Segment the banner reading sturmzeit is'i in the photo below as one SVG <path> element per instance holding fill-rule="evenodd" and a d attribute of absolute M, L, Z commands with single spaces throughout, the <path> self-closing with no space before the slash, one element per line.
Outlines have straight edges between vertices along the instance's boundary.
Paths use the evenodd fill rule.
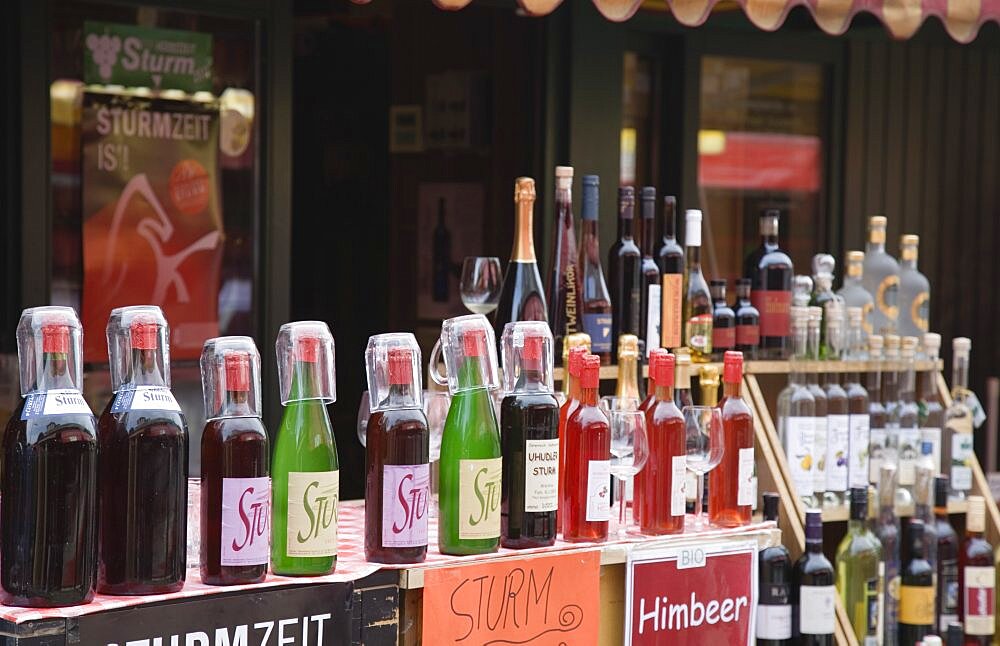
<path fill-rule="evenodd" d="M 82 305 L 86 362 L 102 362 L 108 359 L 104 329 L 112 308 L 140 304 L 160 305 L 171 327 L 171 358 L 197 359 L 205 339 L 218 335 L 218 303 L 219 275 L 223 249 L 223 230 L 217 159 L 219 128 L 218 106 L 210 103 L 88 91 L 83 94 L 82 137 L 84 227 L 83 234 L 84 279 Z"/>

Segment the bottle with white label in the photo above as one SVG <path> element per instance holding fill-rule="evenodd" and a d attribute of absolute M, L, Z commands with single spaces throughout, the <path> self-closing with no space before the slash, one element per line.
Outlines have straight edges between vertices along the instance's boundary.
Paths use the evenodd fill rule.
<path fill-rule="evenodd" d="M 814 487 L 815 398 L 806 384 L 808 310 L 804 307 L 794 306 L 792 310 L 791 338 L 792 344 L 792 356 L 790 362 L 789 385 L 779 393 L 777 407 L 779 436 L 784 448 L 795 492 L 806 506 L 816 506 Z"/>
<path fill-rule="evenodd" d="M 847 532 L 837 548 L 836 559 L 838 590 L 854 633 L 861 645 L 870 639 L 877 641 L 881 631 L 882 603 L 884 580 L 884 563 L 882 559 L 882 546 L 867 524 L 869 491 L 867 486 L 850 489 L 850 513 Z"/>
<path fill-rule="evenodd" d="M 969 496 L 965 537 L 959 555 L 959 616 L 964 625 L 967 645 L 986 646 L 992 643 L 995 630 L 995 595 L 996 575 L 993 546 L 984 538 L 986 509 L 984 499 L 979 496 Z"/>
<path fill-rule="evenodd" d="M 919 438 L 917 414 L 904 406 L 902 395 L 902 382 L 905 376 L 905 370 L 901 355 L 901 338 L 895 335 L 886 335 L 885 340 L 885 361 L 883 365 L 883 378 L 882 401 L 887 413 L 886 430 L 886 447 L 884 453 L 884 460 L 896 465 L 898 482 L 896 506 L 909 513 L 913 504 L 912 490 L 915 478 L 915 469 Z"/>
<path fill-rule="evenodd" d="M 944 424 L 944 411 L 938 386 L 938 366 L 941 337 L 938 333 L 928 333 L 923 335 L 923 356 L 930 365 L 929 369 L 920 376 L 921 392 L 918 404 L 920 414 L 921 440 L 931 442 L 935 475 L 941 473 L 941 461 L 942 431 Z"/>
<path fill-rule="evenodd" d="M 844 379 L 844 389 L 848 403 L 849 448 L 848 479 L 850 487 L 866 487 L 869 483 L 870 417 L 870 404 L 868 392 L 861 383 L 859 370 L 861 363 L 868 354 L 861 326 L 861 308 L 850 307 L 848 311 L 849 324 L 847 361 L 850 368 Z"/>
<path fill-rule="evenodd" d="M 814 433 L 813 454 L 814 458 L 812 467 L 814 484 L 814 495 L 818 504 L 823 504 L 826 498 L 827 472 L 827 454 L 829 438 L 828 419 L 828 400 L 825 390 L 819 385 L 820 373 L 822 368 L 821 351 L 823 308 L 810 305 L 807 332 L 807 348 L 808 360 L 806 372 L 806 385 L 815 400 L 813 426 Z"/>
<path fill-rule="evenodd" d="M 563 539 L 572 542 L 582 542 L 603 541 L 607 539 L 610 516 L 611 494 L 611 434 L 607 416 L 598 406 L 598 396 L 600 359 L 595 355 L 589 355 L 584 358 L 583 368 L 580 381 L 581 395 L 580 403 L 571 415 L 567 423 L 566 456 L 564 462 L 566 466 L 564 499 L 561 504 Z"/>
<path fill-rule="evenodd" d="M 266 577 L 269 560 L 271 494 L 269 472 L 270 449 L 267 434 L 261 419 L 260 357 L 253 339 L 246 337 L 220 337 L 205 341 L 200 361 L 206 420 L 201 443 L 201 512 L 200 571 L 202 582 L 213 585 L 232 585 L 260 582 Z"/>
<path fill-rule="evenodd" d="M 163 594 L 178 591 L 183 587 L 186 573 L 188 454 L 188 442 L 186 420 L 170 390 L 169 330 L 160 308 L 155 306 L 133 306 L 113 310 L 107 328 L 112 385 L 115 394 L 100 418 L 98 475 L 100 511 L 98 589 L 101 593 L 117 595 Z"/>
<path fill-rule="evenodd" d="M 953 338 L 952 402 L 945 411 L 945 427 L 942 448 L 942 471 L 949 475 L 951 488 L 950 498 L 954 500 L 963 500 L 972 487 L 973 431 L 974 427 L 972 407 L 969 402 L 972 394 L 968 387 L 968 375 L 971 346 L 971 340 L 964 337 Z"/>
<path fill-rule="evenodd" d="M 908 526 L 909 557 L 901 571 L 899 593 L 899 616 L 898 636 L 900 645 L 917 644 L 934 631 L 935 588 L 934 571 L 926 557 L 926 542 L 924 523 L 919 520 L 910 518 Z"/>
<path fill-rule="evenodd" d="M 333 337 L 326 323 L 316 321 L 285 323 L 279 330 L 276 349 L 281 399 L 285 409 L 275 443 L 272 468 L 272 538 L 271 553 L 272 571 L 279 575 L 314 576 L 332 573 L 335 569 L 338 550 L 339 460 L 327 406 L 336 400 L 336 384 Z"/>
<path fill-rule="evenodd" d="M 885 459 L 887 439 L 887 429 L 888 417 L 886 409 L 882 402 L 882 375 L 883 337 L 879 335 L 869 335 L 868 340 L 868 360 L 871 365 L 869 370 L 866 374 L 866 382 L 865 386 L 869 399 L 869 418 L 870 430 L 869 459 L 870 481 L 872 485 L 878 485 L 880 476 L 880 469 Z"/>
<path fill-rule="evenodd" d="M 831 646 L 835 643 L 836 603 L 835 570 L 823 552 L 823 535 L 822 512 L 817 509 L 808 509 L 806 513 L 806 549 L 794 566 L 792 593 L 793 617 L 793 629 L 797 644 L 813 646 Z"/>
<path fill-rule="evenodd" d="M 516 322 L 506 324 L 502 339 L 504 390 L 506 394 L 501 404 L 500 423 L 502 449 L 501 545 L 510 548 L 529 548 L 553 545 L 556 537 L 555 517 L 558 501 L 559 439 L 559 406 L 553 394 L 553 338 L 545 322 Z"/>
<path fill-rule="evenodd" d="M 17 328 L 21 402 L 9 420 L 2 441 L 3 458 L 2 501 L 2 556 L 0 560 L 0 599 L 4 605 L 39 607 L 70 606 L 89 602 L 94 595 L 96 560 L 97 433 L 94 417 L 79 389 L 82 383 L 82 328 L 75 311 L 67 307 L 41 307 L 24 310 Z"/>
<path fill-rule="evenodd" d="M 791 600 L 792 562 L 788 551 L 780 542 L 759 551 L 758 558 L 759 599 L 756 623 L 756 646 L 785 646 L 792 635 L 792 611 Z M 777 523 L 780 501 L 780 496 L 776 493 L 767 492 L 763 494 L 763 520 Z"/>

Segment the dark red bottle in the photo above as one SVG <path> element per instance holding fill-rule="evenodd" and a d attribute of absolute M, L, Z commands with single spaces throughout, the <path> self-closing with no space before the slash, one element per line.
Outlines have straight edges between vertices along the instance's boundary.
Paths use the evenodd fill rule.
<path fill-rule="evenodd" d="M 610 444 L 610 430 L 607 418 L 598 407 L 598 394 L 600 359 L 597 355 L 587 355 L 584 360 L 581 376 L 581 400 L 567 422 L 566 454 L 565 461 L 566 469 L 564 498 L 561 506 L 563 539 L 570 542 L 593 541 L 603 541 L 607 539 L 611 501 Z"/>
<path fill-rule="evenodd" d="M 98 591 L 105 594 L 120 595 L 164 594 L 180 590 L 185 582 L 186 554 L 188 452 L 186 421 L 169 388 L 168 328 L 161 311 L 155 305 L 114 309 L 108 327 L 109 351 L 115 395 L 102 414 L 98 425 L 99 541 Z"/>
<path fill-rule="evenodd" d="M 200 573 L 202 582 L 213 585 L 232 585 L 260 582 L 266 577 L 269 559 L 270 511 L 269 445 L 266 431 L 261 421 L 260 398 L 260 357 L 253 340 L 247 337 L 223 337 L 208 340 L 203 348 L 201 367 L 207 419 L 201 442 L 201 514 Z"/>
<path fill-rule="evenodd" d="M 44 307 L 24 310 L 17 331 L 23 401 L 10 417 L 3 439 L 2 505 L 0 509 L 2 530 L 2 557 L 0 563 L 0 602 L 9 606 L 50 607 L 88 603 L 93 598 L 96 567 L 96 485 L 97 446 L 94 416 L 78 390 L 82 382 L 81 327 L 73 309 L 61 307 Z"/>
<path fill-rule="evenodd" d="M 369 339 L 366 361 L 372 412 L 367 423 L 366 446 L 366 491 L 365 552 L 367 560 L 382 563 L 419 563 L 425 559 L 428 547 L 428 521 L 430 490 L 429 445 L 429 429 L 422 407 L 422 390 L 419 346 L 411 333 L 394 333 L 373 336 Z"/>
<path fill-rule="evenodd" d="M 658 358 L 655 367 L 656 400 L 647 413 L 647 423 L 649 443 L 649 457 L 645 466 L 636 476 L 635 490 L 641 505 L 639 516 L 640 531 L 645 534 L 674 534 L 683 533 L 686 507 L 684 486 L 686 471 L 686 446 L 684 417 L 673 401 L 673 393 L 675 370 L 675 358 L 671 353 Z"/>

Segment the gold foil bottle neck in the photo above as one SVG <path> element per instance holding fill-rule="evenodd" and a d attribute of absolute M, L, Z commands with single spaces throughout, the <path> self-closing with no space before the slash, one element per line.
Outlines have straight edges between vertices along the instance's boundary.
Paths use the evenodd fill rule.
<path fill-rule="evenodd" d="M 528 176 L 516 179 L 515 190 L 516 218 L 514 244 L 511 256 L 511 261 L 522 262 L 536 262 L 536 257 L 533 240 L 533 208 L 535 197 L 535 187 L 534 180 Z"/>
<path fill-rule="evenodd" d="M 627 357 L 629 358 L 638 356 L 638 338 L 636 335 L 628 334 L 624 334 L 619 337 L 619 343 L 618 354 L 619 358 Z"/>
<path fill-rule="evenodd" d="M 869 239 L 872 244 L 884 244 L 886 239 L 887 218 L 883 216 L 871 216 L 869 223 Z"/>
<path fill-rule="evenodd" d="M 536 197 L 535 182 L 531 177 L 520 177 L 516 179 L 514 197 L 515 202 L 521 202 L 527 200 L 533 201 Z"/>
<path fill-rule="evenodd" d="M 718 401 L 718 393 L 720 385 L 720 372 L 718 366 L 714 365 L 704 365 L 699 368 L 699 382 L 701 393 L 701 405 L 706 406 L 715 406 Z"/>

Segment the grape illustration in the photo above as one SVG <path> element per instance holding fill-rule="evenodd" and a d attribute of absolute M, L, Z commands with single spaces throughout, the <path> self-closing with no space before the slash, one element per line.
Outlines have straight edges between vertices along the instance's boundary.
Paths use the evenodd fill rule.
<path fill-rule="evenodd" d="M 90 50 L 93 60 L 98 67 L 101 78 L 106 81 L 111 80 L 112 69 L 117 61 L 118 55 L 121 49 L 121 42 L 119 36 L 99 35 L 91 33 L 86 37 L 86 46 Z"/>

